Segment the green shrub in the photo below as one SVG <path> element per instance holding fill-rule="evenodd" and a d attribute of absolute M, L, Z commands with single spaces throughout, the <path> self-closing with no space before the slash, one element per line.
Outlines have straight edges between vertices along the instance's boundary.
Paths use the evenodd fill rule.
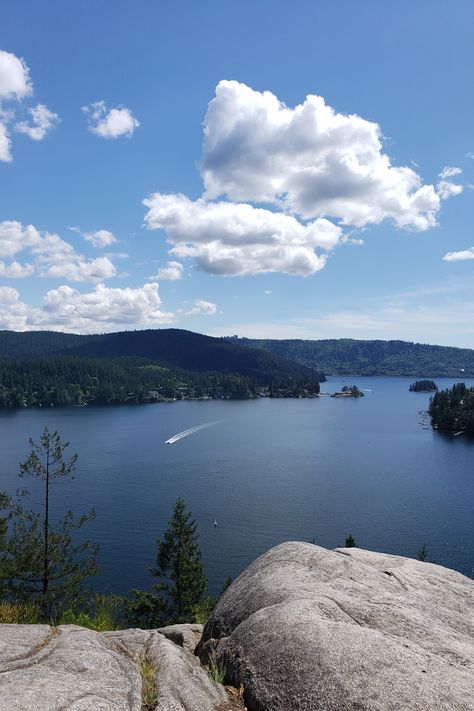
<path fill-rule="evenodd" d="M 217 603 L 218 598 L 210 596 L 202 599 L 193 606 L 192 612 L 193 622 L 199 624 L 204 624 L 213 611 Z"/>
<path fill-rule="evenodd" d="M 123 600 L 120 596 L 109 594 L 96 594 L 86 609 L 79 609 L 69 608 L 63 612 L 59 620 L 59 624 L 74 624 L 98 631 L 104 631 L 115 630 L 119 628 L 123 617 Z"/>

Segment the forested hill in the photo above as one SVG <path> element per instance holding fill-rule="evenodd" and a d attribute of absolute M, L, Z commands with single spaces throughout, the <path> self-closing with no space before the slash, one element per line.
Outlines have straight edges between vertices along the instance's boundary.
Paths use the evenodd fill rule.
<path fill-rule="evenodd" d="M 21 333 L 9 331 L 0 331 L 0 360 L 15 361 L 73 356 L 77 358 L 112 359 L 137 357 L 169 366 L 195 372 L 213 372 L 242 375 L 257 378 L 260 383 L 270 383 L 276 380 L 289 381 L 307 379 L 314 381 L 325 379 L 322 374 L 278 355 L 261 349 L 250 349 L 223 339 L 215 338 L 179 329 L 158 329 L 85 336 L 52 332 L 31 332 Z"/>
<path fill-rule="evenodd" d="M 327 375 L 340 375 L 338 374 L 381 376 L 474 377 L 474 350 L 451 347 L 437 346 L 401 341 L 362 340 L 344 339 L 320 340 L 261 340 L 230 337 L 228 342 L 259 348 L 295 361 L 311 368 L 323 371 Z"/>
<path fill-rule="evenodd" d="M 69 348 L 79 345 L 96 336 L 80 336 L 80 335 L 46 331 L 30 332 L 19 332 L 4 330 L 0 330 L 0 360 L 22 360 L 26 358 L 40 358 L 61 353 Z"/>

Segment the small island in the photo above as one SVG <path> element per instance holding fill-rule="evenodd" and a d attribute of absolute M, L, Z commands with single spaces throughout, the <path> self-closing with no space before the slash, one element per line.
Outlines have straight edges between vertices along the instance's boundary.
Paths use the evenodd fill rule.
<path fill-rule="evenodd" d="M 469 388 L 463 383 L 457 383 L 452 388 L 438 392 L 431 398 L 428 412 L 431 418 L 431 423 L 434 429 L 457 436 L 464 434 L 474 436 L 474 387 Z"/>
<path fill-rule="evenodd" d="M 331 395 L 331 397 L 338 398 L 359 398 L 365 396 L 363 392 L 359 388 L 357 385 L 347 386 L 349 385 L 344 385 L 340 391 L 338 391 Z"/>
<path fill-rule="evenodd" d="M 409 386 L 409 392 L 435 392 L 439 390 L 436 384 L 433 380 L 423 379 L 425 380 L 418 380 L 413 383 Z"/>

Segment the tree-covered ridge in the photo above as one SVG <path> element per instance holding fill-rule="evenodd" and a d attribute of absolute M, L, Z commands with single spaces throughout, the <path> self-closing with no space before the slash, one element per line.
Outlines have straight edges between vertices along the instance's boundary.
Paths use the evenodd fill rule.
<path fill-rule="evenodd" d="M 228 341 L 256 348 L 260 348 L 323 372 L 328 375 L 457 377 L 474 377 L 474 350 L 399 341 L 338 339 L 322 340 L 262 340 L 231 337 Z"/>
<path fill-rule="evenodd" d="M 61 353 L 72 347 L 80 345 L 92 337 L 48 331 L 24 332 L 19 332 L 4 330 L 0 330 L 0 360 L 6 359 L 10 360 L 32 358 L 40 358 L 51 355 Z"/>
<path fill-rule="evenodd" d="M 222 373 L 247 375 L 269 383 L 275 378 L 288 378 L 315 377 L 315 372 L 279 355 L 256 349 L 252 350 L 226 340 L 179 329 L 155 329 L 86 336 L 49 332 L 18 333 L 9 331 L 0 331 L 0 359 L 19 360 L 50 356 L 75 356 L 113 359 L 121 357 L 139 357 L 189 371 L 214 371 Z M 318 372 L 319 381 L 324 380 L 324 375 Z"/>
<path fill-rule="evenodd" d="M 436 383 L 432 380 L 426 379 L 424 380 L 418 380 L 413 383 L 409 386 L 409 392 L 434 392 L 438 390 Z"/>
<path fill-rule="evenodd" d="M 429 412 L 433 427 L 445 432 L 456 434 L 464 433 L 470 435 L 474 435 L 474 388 L 467 388 L 464 383 L 457 383 L 450 389 L 437 392 L 431 399 L 429 407 Z"/>
<path fill-rule="evenodd" d="M 0 361 L 0 408 L 12 408 L 17 407 L 86 405 L 90 404 L 107 405 L 119 403 L 138 403 L 174 399 L 201 398 L 245 398 L 263 395 L 274 397 L 313 395 L 319 393 L 319 383 L 314 375 L 289 378 L 286 374 L 271 376 L 263 372 L 260 377 L 216 372 L 192 372 L 165 366 L 143 358 L 132 358 L 98 359 L 67 356 L 62 358 L 45 358 L 34 360 L 12 361 Z"/>
<path fill-rule="evenodd" d="M 0 331 L 0 407 L 103 404 L 189 398 L 242 398 L 266 395 L 272 397 L 317 395 L 323 375 L 301 365 L 262 350 L 251 349 L 219 339 L 177 329 L 161 329 L 86 336 L 49 332 L 25 332 Z"/>

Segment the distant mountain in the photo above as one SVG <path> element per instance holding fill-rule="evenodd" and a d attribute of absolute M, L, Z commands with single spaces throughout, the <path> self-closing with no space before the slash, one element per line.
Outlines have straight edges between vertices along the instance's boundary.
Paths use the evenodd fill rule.
<path fill-rule="evenodd" d="M 260 349 L 252 349 L 225 340 L 178 329 L 155 329 L 85 336 L 52 332 L 24 332 L 0 331 L 0 359 L 11 361 L 30 360 L 40 358 L 72 356 L 91 359 L 112 359 L 137 357 L 169 366 L 195 372 L 215 372 L 227 374 L 238 374 L 255 378 L 262 384 L 270 384 L 276 380 L 293 381 L 306 379 L 316 382 L 325 379 L 323 374 L 279 355 Z"/>
<path fill-rule="evenodd" d="M 229 337 L 228 341 L 238 345 L 261 349 L 323 372 L 327 375 L 412 376 L 439 377 L 474 377 L 474 350 L 399 341 L 360 340 L 346 339 L 314 340 L 264 340 Z"/>

